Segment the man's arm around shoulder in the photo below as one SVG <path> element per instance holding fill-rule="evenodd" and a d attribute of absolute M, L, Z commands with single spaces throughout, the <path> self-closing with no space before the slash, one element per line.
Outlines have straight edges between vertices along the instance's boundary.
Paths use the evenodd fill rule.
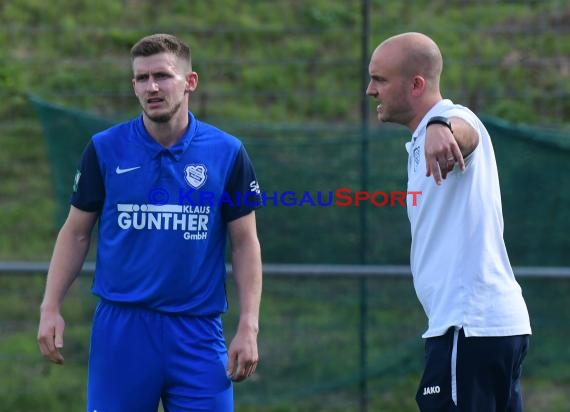
<path fill-rule="evenodd" d="M 479 142 L 479 135 L 477 131 L 466 121 L 461 118 L 457 117 L 451 117 L 450 120 L 453 130 L 453 135 L 458 145 L 462 155 L 464 158 L 471 154 L 475 149 Z"/>
<path fill-rule="evenodd" d="M 433 176 L 436 184 L 440 185 L 457 163 L 462 171 L 466 168 L 464 158 L 473 152 L 479 143 L 479 134 L 469 123 L 458 117 L 452 117 L 448 119 L 451 127 L 441 124 L 432 124 L 427 127 L 424 148 L 425 152 L 426 170 L 426 176 Z"/>

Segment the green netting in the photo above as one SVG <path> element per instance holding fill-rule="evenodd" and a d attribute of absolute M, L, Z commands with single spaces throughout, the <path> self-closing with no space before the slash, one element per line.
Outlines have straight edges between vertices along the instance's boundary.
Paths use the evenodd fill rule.
<path fill-rule="evenodd" d="M 367 202 L 364 206 L 312 206 L 308 199 L 300 206 L 287 206 L 285 202 L 299 204 L 303 194 L 308 193 L 313 203 L 329 201 L 331 193 L 340 188 L 389 192 L 406 190 L 406 153 L 403 147 L 410 133 L 404 128 L 383 126 L 370 129 L 367 153 L 362 156 L 362 129 L 358 126 L 267 125 L 221 122 L 214 123 L 241 138 L 254 162 L 261 185 L 267 196 L 267 206 L 258 213 L 259 231 L 265 260 L 269 262 L 407 264 L 410 239 L 405 207 L 377 207 Z M 513 264 L 520 266 L 549 265 L 570 266 L 570 210 L 567 205 L 570 201 L 570 139 L 560 133 L 513 125 L 492 117 L 482 117 L 493 139 L 500 176 L 505 224 L 505 238 Z M 33 96 L 32 100 L 42 124 L 49 154 L 57 203 L 57 225 L 61 224 L 67 212 L 73 178 L 81 151 L 92 134 L 109 126 L 113 121 L 77 111 L 55 106 Z M 270 199 L 276 193 L 277 200 Z"/>

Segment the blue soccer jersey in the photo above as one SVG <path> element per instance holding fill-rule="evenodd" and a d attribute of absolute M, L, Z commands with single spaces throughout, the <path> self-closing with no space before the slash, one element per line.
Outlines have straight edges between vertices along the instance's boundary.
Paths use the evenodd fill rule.
<path fill-rule="evenodd" d="M 76 178 L 71 204 L 82 210 L 99 212 L 99 231 L 96 269 L 92 292 L 105 300 L 135 304 L 159 311 L 192 315 L 215 315 L 225 312 L 227 305 L 225 289 L 225 251 L 228 222 L 248 214 L 261 205 L 261 196 L 253 167 L 241 142 L 236 138 L 206 123 L 199 121 L 189 112 L 189 126 L 183 137 L 172 147 L 166 148 L 157 143 L 146 131 L 141 116 L 94 135 L 84 152 Z"/>

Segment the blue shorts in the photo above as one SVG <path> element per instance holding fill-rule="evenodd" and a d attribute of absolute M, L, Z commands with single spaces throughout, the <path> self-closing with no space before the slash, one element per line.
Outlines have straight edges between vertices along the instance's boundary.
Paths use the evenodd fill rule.
<path fill-rule="evenodd" d="M 519 412 L 523 410 L 520 382 L 522 364 L 528 349 L 529 335 L 497 337 L 465 337 L 463 329 L 450 328 L 444 335 L 426 339 L 425 346 L 425 368 L 416 397 L 421 412 L 449 412 L 453 411 L 470 412 Z"/>
<path fill-rule="evenodd" d="M 227 352 L 220 317 L 193 317 L 157 312 L 126 305 L 100 302 L 96 309 L 93 322 L 89 360 L 87 412 L 156 412 L 161 401 L 165 412 L 199 411 L 233 412 L 233 389 L 231 380 L 226 376 Z"/>

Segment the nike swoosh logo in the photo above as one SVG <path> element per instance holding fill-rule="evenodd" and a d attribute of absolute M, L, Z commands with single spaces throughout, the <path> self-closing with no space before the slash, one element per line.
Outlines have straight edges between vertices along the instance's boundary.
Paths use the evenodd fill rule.
<path fill-rule="evenodd" d="M 120 166 L 117 166 L 116 170 L 116 174 L 121 174 L 136 170 L 137 169 L 138 169 L 142 166 L 138 166 L 129 168 L 121 169 Z"/>

